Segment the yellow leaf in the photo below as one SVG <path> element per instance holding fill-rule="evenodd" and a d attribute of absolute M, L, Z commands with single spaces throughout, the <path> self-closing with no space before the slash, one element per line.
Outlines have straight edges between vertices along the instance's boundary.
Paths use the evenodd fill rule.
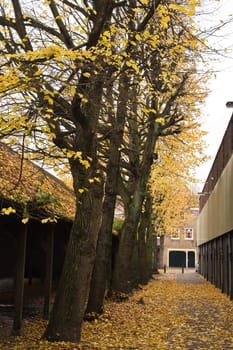
<path fill-rule="evenodd" d="M 185 6 L 181 5 L 173 4 L 172 3 L 169 7 L 172 9 L 176 10 L 180 12 L 185 13 L 187 12 Z"/>
<path fill-rule="evenodd" d="M 162 124 L 163 125 L 165 121 L 165 119 L 163 118 L 160 118 L 156 119 L 156 122 Z"/>
<path fill-rule="evenodd" d="M 49 222 L 53 223 L 51 222 L 57 222 L 57 221 L 56 217 L 47 217 L 49 218 L 45 218 L 41 220 L 41 223 L 44 224 Z"/>
<path fill-rule="evenodd" d="M 83 76 L 89 78 L 90 77 L 90 73 L 89 72 L 85 72 L 84 71 Z"/>
<path fill-rule="evenodd" d="M 16 211 L 14 208 L 10 207 L 6 208 L 2 208 L 1 213 L 3 215 L 9 215 L 17 212 Z"/>
<path fill-rule="evenodd" d="M 80 158 L 80 162 L 87 170 L 90 166 L 90 163 L 86 160 L 81 160 Z"/>
<path fill-rule="evenodd" d="M 53 105 L 54 101 L 53 100 L 49 95 L 45 95 L 44 98 L 50 105 Z"/>
<path fill-rule="evenodd" d="M 76 88 L 73 86 L 71 86 L 70 91 L 71 95 L 74 96 L 76 92 Z"/>
<path fill-rule="evenodd" d="M 44 218 L 46 219 L 42 219 L 41 222 L 43 224 L 47 223 L 49 220 L 49 218 Z"/>

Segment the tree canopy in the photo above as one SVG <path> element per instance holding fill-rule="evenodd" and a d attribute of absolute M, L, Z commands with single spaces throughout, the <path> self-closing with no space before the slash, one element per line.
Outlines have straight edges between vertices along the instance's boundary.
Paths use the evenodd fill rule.
<path fill-rule="evenodd" d="M 106 286 L 106 268 L 109 264 L 109 250 L 116 195 L 120 194 L 124 203 L 126 216 L 122 227 L 118 253 L 113 277 L 114 287 L 119 291 L 126 291 L 131 283 L 132 264 L 136 245 L 151 242 L 151 201 L 147 193 L 152 164 L 159 158 L 154 152 L 159 152 L 157 144 L 161 138 L 169 140 L 171 154 L 174 143 L 180 140 L 181 144 L 191 148 L 195 160 L 201 145 L 198 118 L 200 105 L 205 97 L 204 78 L 198 74 L 197 65 L 205 45 L 198 35 L 192 19 L 197 1 L 193 0 L 176 1 L 170 0 L 97 0 L 93 1 L 55 0 L 46 0 L 41 3 L 31 0 L 2 0 L 0 22 L 1 81 L 0 86 L 0 137 L 32 159 L 49 164 L 54 168 L 64 166 L 72 175 L 74 193 L 76 198 L 76 213 L 71 232 L 59 288 L 45 337 L 51 340 L 80 340 L 81 328 L 90 290 L 95 290 L 92 275 L 98 276 L 94 267 L 105 266 L 102 286 Z M 184 155 L 177 152 L 176 164 Z M 148 211 L 147 216 L 143 215 L 145 207 Z"/>

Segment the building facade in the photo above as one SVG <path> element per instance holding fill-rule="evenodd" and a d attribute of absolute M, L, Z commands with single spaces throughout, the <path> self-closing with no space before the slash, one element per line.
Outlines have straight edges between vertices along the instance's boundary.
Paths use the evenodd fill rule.
<path fill-rule="evenodd" d="M 229 123 L 217 153 L 211 169 L 200 196 L 200 214 L 198 220 L 198 237 L 199 259 L 199 271 L 204 277 L 227 294 L 233 299 L 233 114 Z"/>
<path fill-rule="evenodd" d="M 161 268 L 167 267 L 170 268 L 195 268 L 197 264 L 198 259 L 197 252 L 197 232 L 196 227 L 199 210 L 198 208 L 191 208 L 190 211 L 189 219 L 184 226 L 177 227 L 172 230 L 172 232 L 160 237 L 158 241 L 158 248 L 159 252 L 158 257 L 158 267 Z"/>

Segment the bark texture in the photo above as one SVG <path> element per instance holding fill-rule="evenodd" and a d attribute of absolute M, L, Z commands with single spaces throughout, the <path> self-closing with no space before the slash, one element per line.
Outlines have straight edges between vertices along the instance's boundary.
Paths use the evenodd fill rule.
<path fill-rule="evenodd" d="M 124 74 L 122 74 L 120 79 L 119 88 L 120 88 L 116 116 L 115 118 L 110 119 L 113 126 L 110 136 L 109 157 L 107 167 L 107 176 L 105 188 L 105 196 L 103 206 L 103 216 L 101 228 L 98 239 L 96 258 L 92 278 L 89 299 L 87 309 L 87 314 L 92 312 L 100 314 L 103 310 L 103 306 L 106 289 L 110 288 L 112 269 L 112 230 L 116 200 L 120 161 L 120 152 L 119 150 L 122 143 L 124 126 L 126 117 L 126 108 L 128 100 L 128 92 L 129 78 Z"/>
<path fill-rule="evenodd" d="M 74 221 L 68 246 L 63 271 L 60 282 L 53 309 L 51 314 L 50 321 L 44 336 L 46 339 L 54 341 L 71 341 L 76 342 L 80 341 L 81 329 L 87 303 L 93 266 L 95 257 L 98 228 L 100 228 L 101 220 L 100 222 L 102 207 L 102 195 L 103 197 L 102 185 L 99 185 L 98 192 L 96 186 L 93 193 L 87 192 L 82 202 L 82 208 L 78 203 L 77 208 L 78 214 Z"/>
<path fill-rule="evenodd" d="M 124 224 L 122 229 L 121 236 L 114 273 L 113 284 L 113 289 L 118 290 L 116 291 L 127 293 L 131 291 L 134 286 L 130 275 L 132 267 L 132 258 L 137 240 L 138 231 L 138 227 L 144 199 L 146 194 L 147 184 L 150 173 L 155 145 L 160 133 L 159 126 L 151 119 L 148 129 L 147 138 L 144 147 L 142 160 L 140 163 L 139 168 L 135 176 L 132 176 L 130 180 L 129 188 L 131 196 L 127 204 L 126 216 Z"/>

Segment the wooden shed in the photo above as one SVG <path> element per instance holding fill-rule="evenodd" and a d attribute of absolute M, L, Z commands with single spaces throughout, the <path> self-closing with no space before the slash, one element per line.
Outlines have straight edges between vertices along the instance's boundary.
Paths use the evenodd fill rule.
<path fill-rule="evenodd" d="M 28 160 L 24 159 L 7 145 L 0 143 L 0 261 L 0 283 L 10 279 L 14 285 L 14 315 L 13 330 L 15 334 L 20 334 L 22 323 L 23 301 L 25 280 L 31 285 L 34 278 L 40 279 L 44 287 L 44 317 L 48 318 L 51 295 L 52 283 L 58 279 L 60 275 L 64 259 L 66 247 L 75 211 L 75 200 L 73 192 L 61 181 L 54 176 Z"/>

